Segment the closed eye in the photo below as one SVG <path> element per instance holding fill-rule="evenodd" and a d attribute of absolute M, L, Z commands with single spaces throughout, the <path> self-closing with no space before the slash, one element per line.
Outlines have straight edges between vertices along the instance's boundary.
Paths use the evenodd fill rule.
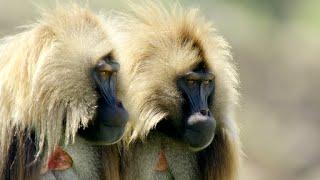
<path fill-rule="evenodd" d="M 206 85 L 207 85 L 211 82 L 208 80 L 206 80 L 202 82 Z"/>

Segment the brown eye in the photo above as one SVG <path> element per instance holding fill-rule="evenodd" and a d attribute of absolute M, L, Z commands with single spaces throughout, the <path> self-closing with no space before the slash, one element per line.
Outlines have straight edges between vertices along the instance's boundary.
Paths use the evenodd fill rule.
<path fill-rule="evenodd" d="M 206 85 L 207 85 L 211 82 L 208 80 L 206 80 L 202 82 Z"/>
<path fill-rule="evenodd" d="M 104 71 L 100 71 L 100 76 L 103 78 L 107 78 L 107 77 L 109 73 L 110 72 Z"/>

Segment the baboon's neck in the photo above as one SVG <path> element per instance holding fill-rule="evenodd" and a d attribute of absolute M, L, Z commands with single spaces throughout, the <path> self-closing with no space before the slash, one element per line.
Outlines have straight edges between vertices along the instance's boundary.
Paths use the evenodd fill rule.
<path fill-rule="evenodd" d="M 128 179 L 141 179 L 174 180 L 172 179 L 180 180 L 199 179 L 199 175 L 198 171 L 196 155 L 195 153 L 190 151 L 187 146 L 158 133 L 154 132 L 155 133 L 150 134 L 146 141 L 135 144 L 131 151 L 131 155 L 128 162 L 129 163 L 127 172 L 128 174 Z M 160 167 L 159 169 L 159 157 L 161 160 Z"/>

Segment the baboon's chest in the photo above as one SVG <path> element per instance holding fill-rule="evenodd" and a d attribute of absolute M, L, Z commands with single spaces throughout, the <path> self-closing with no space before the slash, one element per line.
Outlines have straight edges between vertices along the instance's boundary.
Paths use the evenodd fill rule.
<path fill-rule="evenodd" d="M 71 156 L 73 163 L 72 167 L 65 170 L 55 171 L 49 171 L 42 175 L 41 180 L 56 180 L 73 179 L 84 180 L 88 179 L 93 180 L 97 180 L 101 179 L 99 171 L 102 165 L 101 158 L 99 154 L 99 147 L 90 145 L 86 141 L 79 137 L 78 136 L 74 144 L 63 147 L 63 150 Z"/>
<path fill-rule="evenodd" d="M 184 180 L 199 179 L 197 163 L 196 159 L 196 155 L 192 152 L 184 145 L 172 140 L 165 136 L 158 135 L 152 134 L 145 142 L 136 144 L 134 148 L 129 167 L 129 176 L 133 177 L 133 179 L 146 179 L 150 180 L 154 179 L 161 180 Z"/>

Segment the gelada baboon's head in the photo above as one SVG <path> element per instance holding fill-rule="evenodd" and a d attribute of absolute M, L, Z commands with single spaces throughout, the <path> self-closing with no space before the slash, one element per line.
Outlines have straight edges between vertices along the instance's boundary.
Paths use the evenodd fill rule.
<path fill-rule="evenodd" d="M 126 90 L 125 95 L 129 110 L 132 116 L 129 125 L 127 141 L 131 141 L 137 138 L 144 138 L 151 130 L 163 133 L 187 144 L 191 149 L 196 151 L 206 148 L 212 141 L 218 128 L 222 127 L 235 128 L 229 121 L 234 105 L 237 101 L 237 87 L 238 83 L 237 76 L 229 51 L 229 47 L 222 37 L 218 35 L 212 25 L 199 15 L 196 9 L 184 10 L 178 5 L 168 10 L 160 4 L 152 2 L 145 2 L 141 5 L 132 4 L 133 14 L 126 15 L 118 19 L 119 26 L 122 31 L 118 37 L 119 41 L 117 45 L 121 51 L 120 55 L 122 70 L 119 77 L 123 82 L 121 86 Z"/>
<path fill-rule="evenodd" d="M 0 74 L 1 78 L 0 89 L 0 111 L 1 153 L 6 151 L 12 140 L 11 138 L 26 130 L 35 132 L 37 145 L 40 152 L 45 146 L 50 152 L 56 144 L 63 142 L 67 144 L 72 141 L 77 133 L 89 141 L 96 144 L 111 144 L 120 140 L 123 134 L 128 115 L 121 102 L 116 95 L 117 76 L 120 66 L 113 52 L 114 48 L 110 40 L 108 30 L 102 18 L 94 14 L 87 9 L 74 5 L 66 6 L 58 5 L 55 9 L 46 11 L 37 23 L 33 24 L 29 29 L 19 34 L 1 41 L 0 60 Z"/>

